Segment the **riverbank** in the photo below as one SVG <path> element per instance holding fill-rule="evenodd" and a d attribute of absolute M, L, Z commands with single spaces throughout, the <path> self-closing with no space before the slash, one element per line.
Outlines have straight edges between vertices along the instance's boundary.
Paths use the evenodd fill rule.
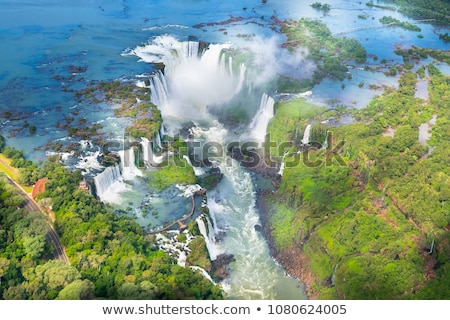
<path fill-rule="evenodd" d="M 285 269 L 288 275 L 301 281 L 305 286 L 304 291 L 308 298 L 314 300 L 320 299 L 317 291 L 315 291 L 313 285 L 316 280 L 315 276 L 312 274 L 309 261 L 302 249 L 294 246 L 283 250 L 278 250 L 272 236 L 272 230 L 269 221 L 271 214 L 270 204 L 267 202 L 266 197 L 267 193 L 273 193 L 269 190 L 265 190 L 258 193 L 256 200 L 256 206 L 259 213 L 262 226 L 261 231 L 269 247 L 271 256 Z"/>

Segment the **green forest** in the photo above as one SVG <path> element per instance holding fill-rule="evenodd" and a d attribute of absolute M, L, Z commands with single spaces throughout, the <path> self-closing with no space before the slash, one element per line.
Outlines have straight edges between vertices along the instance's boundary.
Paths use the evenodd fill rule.
<path fill-rule="evenodd" d="M 431 50 L 413 59 L 409 59 L 417 48 L 404 55 L 405 63 L 422 65 L 414 72 L 402 68 L 397 88 L 386 88 L 383 94 L 377 96 L 362 110 L 332 109 L 324 112 L 323 107 L 315 107 L 300 99 L 287 102 L 277 103 L 275 116 L 268 129 L 273 142 L 292 141 L 281 183 L 277 191 L 265 199 L 269 208 L 269 225 L 278 256 L 297 248 L 305 255 L 314 280 L 308 284 L 308 294 L 321 299 L 448 299 L 450 295 L 450 173 L 448 169 L 450 114 L 448 110 L 450 99 L 450 78 L 441 73 L 434 63 L 425 65 L 420 62 L 429 55 L 440 56 Z M 300 142 L 307 123 L 313 123 L 312 132 L 315 141 L 324 141 L 324 132 L 328 130 L 328 148 L 302 147 Z M 348 125 L 328 127 L 320 123 L 331 115 L 337 117 L 350 112 L 356 121 Z M 431 138 L 425 143 L 419 143 L 419 125 L 432 121 L 433 115 L 438 120 L 432 125 Z M 424 79 L 427 71 L 429 99 L 425 100 L 415 97 L 417 81 Z M 284 149 L 270 153 L 279 159 L 284 155 Z"/>
<path fill-rule="evenodd" d="M 178 299 L 223 299 L 222 289 L 215 286 L 198 271 L 178 266 L 175 261 L 165 253 L 157 249 L 153 238 L 144 234 L 144 229 L 126 215 L 119 216 L 90 194 L 78 187 L 83 178 L 79 171 L 69 171 L 60 164 L 54 156 L 39 167 L 30 163 L 21 170 L 27 174 L 39 178 L 44 177 L 48 178 L 45 191 L 36 199 L 42 207 L 51 207 L 55 217 L 55 226 L 71 264 L 51 259 L 53 249 L 46 240 L 51 221 L 49 217 L 38 212 L 29 212 L 22 207 L 23 198 L 4 176 L 0 177 L 0 293 L 3 299 Z M 7 147 L 4 151 L 10 156 L 20 159 L 22 153 Z"/>

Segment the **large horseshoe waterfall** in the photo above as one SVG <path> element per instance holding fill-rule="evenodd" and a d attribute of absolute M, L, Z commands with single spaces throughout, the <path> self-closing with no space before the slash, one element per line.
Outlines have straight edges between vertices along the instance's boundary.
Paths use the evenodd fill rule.
<path fill-rule="evenodd" d="M 161 110 L 164 123 L 169 132 L 176 132 L 187 120 L 195 123 L 193 139 L 202 144 L 210 142 L 224 146 L 231 141 L 250 140 L 260 143 L 264 140 L 267 125 L 273 115 L 274 99 L 267 93 L 253 88 L 243 63 L 235 65 L 232 56 L 227 53 L 232 44 L 210 44 L 202 47 L 198 42 L 190 41 L 182 42 L 169 36 L 158 36 L 145 46 L 139 46 L 130 52 L 149 64 L 158 63 L 164 64 L 164 69 L 156 72 L 150 80 L 151 101 Z M 207 219 L 199 217 L 197 221 L 213 260 L 221 253 L 233 255 L 235 260 L 228 266 L 229 275 L 221 284 L 231 299 L 305 299 L 300 282 L 287 276 L 285 272 L 270 256 L 268 247 L 261 233 L 254 228 L 260 223 L 257 210 L 255 206 L 256 196 L 251 174 L 243 169 L 236 160 L 225 159 L 225 154 L 223 158 L 215 159 L 214 165 L 220 169 L 224 176 L 220 183 L 208 195 L 208 206 L 210 215 Z M 249 107 L 253 114 L 247 125 L 236 130 L 228 130 L 212 110 L 228 111 L 231 101 L 239 100 L 240 96 L 254 94 L 258 105 Z M 148 140 L 142 140 L 142 145 L 148 150 Z M 197 175 L 202 170 L 196 170 Z M 210 218 L 214 220 L 211 224 Z"/>

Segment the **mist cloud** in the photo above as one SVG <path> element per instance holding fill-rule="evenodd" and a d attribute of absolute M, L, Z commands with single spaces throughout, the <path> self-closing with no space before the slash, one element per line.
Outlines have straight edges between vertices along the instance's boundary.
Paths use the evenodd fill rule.
<path fill-rule="evenodd" d="M 247 49 L 253 54 L 254 58 L 252 62 L 259 70 L 255 80 L 258 83 L 263 83 L 271 80 L 280 75 L 300 80 L 311 76 L 316 67 L 315 63 L 310 59 L 308 57 L 308 49 L 300 47 L 291 51 L 280 46 L 280 39 L 275 37 L 268 38 L 256 37 L 247 45 Z"/>

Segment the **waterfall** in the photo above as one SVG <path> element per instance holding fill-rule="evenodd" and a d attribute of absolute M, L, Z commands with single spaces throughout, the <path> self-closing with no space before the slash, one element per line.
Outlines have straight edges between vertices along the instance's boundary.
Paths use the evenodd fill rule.
<path fill-rule="evenodd" d="M 161 156 L 155 156 L 153 151 L 153 147 L 152 144 L 149 139 L 145 138 L 146 137 L 141 137 L 141 141 L 140 144 L 142 147 L 142 159 L 144 163 L 144 165 L 148 168 L 150 167 L 159 165 L 163 161 L 163 157 Z"/>
<path fill-rule="evenodd" d="M 159 151 L 156 149 L 162 149 L 162 141 L 160 133 L 160 131 L 156 131 L 154 134 L 153 139 L 154 143 L 153 146 L 153 150 L 154 152 Z"/>
<path fill-rule="evenodd" d="M 152 103 L 161 108 L 163 108 L 168 105 L 168 92 L 167 83 L 164 74 L 160 71 L 159 71 L 150 79 L 150 83 L 151 101 Z"/>
<path fill-rule="evenodd" d="M 324 141 L 322 145 L 322 149 L 327 149 L 328 147 L 328 141 L 329 129 L 328 131 L 327 129 L 326 134 Z"/>
<path fill-rule="evenodd" d="M 135 160 L 135 155 L 134 150 L 135 149 L 131 148 L 126 150 L 121 150 L 118 152 L 121 160 L 121 164 L 122 176 L 125 180 L 132 180 L 137 176 L 143 176 L 143 173 L 136 167 Z"/>
<path fill-rule="evenodd" d="M 240 70 L 239 74 L 239 78 L 238 83 L 235 90 L 235 94 L 236 94 L 240 92 L 242 88 L 246 77 L 245 78 L 246 70 L 246 65 L 242 63 L 240 65 L 239 71 Z M 232 67 L 230 64 L 230 70 Z M 232 61 L 231 57 L 230 60 L 231 61 Z M 231 64 L 231 62 L 229 63 Z"/>
<path fill-rule="evenodd" d="M 94 178 L 94 182 L 97 196 L 102 200 L 103 196 L 106 192 L 113 184 L 121 179 L 121 174 L 120 169 L 118 164 L 113 165 L 115 166 L 110 166 L 108 167 L 101 173 Z"/>
<path fill-rule="evenodd" d="M 193 41 L 189 41 L 185 42 L 182 42 L 180 51 L 181 53 L 180 58 L 185 60 L 189 60 L 194 58 L 198 56 L 199 50 L 199 42 Z"/>
<path fill-rule="evenodd" d="M 199 43 L 193 41 L 181 42 L 170 36 L 158 36 L 148 45 L 136 48 L 131 52 L 147 63 L 164 63 L 164 72 L 160 71 L 156 72 L 150 80 L 151 100 L 161 111 L 164 120 L 210 120 L 208 108 L 222 105 L 230 100 L 241 91 L 245 83 L 246 65 L 239 64 L 239 75 L 233 75 L 233 59 L 224 53 L 224 50 L 231 48 L 232 44 L 211 44 L 200 54 L 199 49 Z"/>
<path fill-rule="evenodd" d="M 288 157 L 289 152 L 285 152 L 287 153 L 284 153 L 278 174 L 281 176 L 282 176 L 285 168 L 285 159 L 287 155 Z"/>
<path fill-rule="evenodd" d="M 165 124 L 161 124 L 159 132 L 160 132 L 160 136 L 163 137 L 166 135 L 166 129 L 164 125 Z"/>
<path fill-rule="evenodd" d="M 215 242 L 215 230 L 208 216 L 209 215 L 200 215 L 196 220 L 197 224 L 202 235 L 205 241 L 210 257 L 211 260 L 216 260 L 217 256 L 220 254 L 220 250 Z M 204 219 L 206 219 L 207 223 L 207 225 L 205 225 Z"/>
<path fill-rule="evenodd" d="M 198 266 L 190 266 L 191 269 L 200 271 L 205 278 L 209 280 L 212 284 L 216 285 L 216 284 L 208 273 L 207 271 L 202 268 Z"/>
<path fill-rule="evenodd" d="M 264 92 L 261 99 L 259 108 L 255 116 L 249 126 L 250 138 L 254 139 L 258 142 L 264 142 L 266 133 L 267 127 L 274 114 L 274 103 L 275 103 L 274 99 L 265 93 Z"/>
<path fill-rule="evenodd" d="M 189 244 L 195 237 L 188 232 L 183 232 L 186 236 L 186 240 L 182 242 L 178 241 L 177 236 L 181 233 L 178 231 L 169 231 L 165 234 L 159 233 L 156 234 L 156 241 L 159 249 L 167 253 L 176 259 L 179 266 L 185 267 L 187 258 L 187 256 L 190 252 Z"/>
<path fill-rule="evenodd" d="M 191 161 L 188 155 L 183 155 L 183 159 L 185 159 L 188 164 L 192 167 L 196 176 L 200 176 L 200 175 L 204 174 L 205 171 L 201 167 L 193 166 Z"/>
<path fill-rule="evenodd" d="M 219 69 L 221 73 L 223 73 L 227 72 L 226 68 L 224 68 L 225 64 L 220 63 L 222 57 L 222 53 L 224 49 L 229 49 L 232 45 L 228 43 L 229 44 L 210 44 L 207 51 L 204 52 L 200 59 L 202 63 L 204 63 L 207 67 L 215 69 Z"/>
<path fill-rule="evenodd" d="M 97 196 L 104 202 L 112 202 L 119 203 L 121 199 L 120 194 L 121 192 L 129 189 L 129 186 L 123 180 L 132 180 L 139 176 L 143 176 L 142 171 L 137 168 L 135 162 L 135 157 L 134 148 L 123 150 L 118 151 L 121 161 L 120 167 L 117 163 L 108 167 L 94 178 L 94 182 Z"/>
<path fill-rule="evenodd" d="M 141 141 L 140 144 L 142 148 L 142 159 L 144 163 L 145 166 L 147 167 L 151 166 L 151 164 L 153 156 L 152 147 L 150 142 L 147 138 L 143 137 L 141 137 Z"/>
<path fill-rule="evenodd" d="M 311 124 L 308 124 L 305 130 L 302 141 L 303 144 L 306 145 L 310 143 L 310 138 Z"/>

